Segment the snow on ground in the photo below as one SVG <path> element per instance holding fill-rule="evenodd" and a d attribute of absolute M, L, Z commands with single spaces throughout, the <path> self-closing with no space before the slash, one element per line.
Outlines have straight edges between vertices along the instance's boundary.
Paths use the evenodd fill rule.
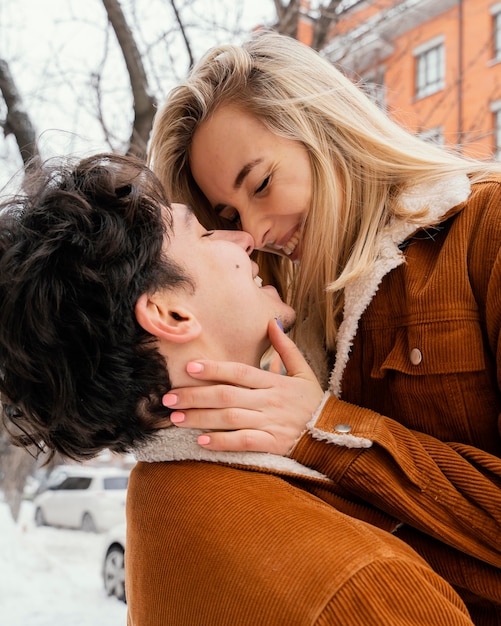
<path fill-rule="evenodd" d="M 126 626 L 126 605 L 115 598 L 106 596 L 101 577 L 101 566 L 104 548 L 105 536 L 101 534 L 90 534 L 79 531 L 65 530 L 47 527 L 37 528 L 33 522 L 33 510 L 31 502 L 23 502 L 18 524 L 14 523 L 6 505 L 0 499 L 0 620 L 2 624 L 13 626 Z"/>

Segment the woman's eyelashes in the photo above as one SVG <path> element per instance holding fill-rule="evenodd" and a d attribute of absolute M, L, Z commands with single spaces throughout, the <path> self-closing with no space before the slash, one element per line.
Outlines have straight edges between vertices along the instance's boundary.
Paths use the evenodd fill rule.
<path fill-rule="evenodd" d="M 240 214 L 239 214 L 238 210 L 231 206 L 217 205 L 214 208 L 214 209 L 218 216 L 222 218 L 234 226 L 240 226 L 241 224 Z M 254 191 L 254 195 L 258 195 L 263 193 L 268 189 L 272 176 L 271 174 L 264 178 L 258 187 Z"/>
<path fill-rule="evenodd" d="M 219 216 L 223 218 L 231 224 L 236 225 L 240 224 L 240 216 L 237 210 L 232 207 L 224 207 L 219 210 L 216 210 Z"/>
<path fill-rule="evenodd" d="M 268 186 L 271 178 L 271 175 L 270 175 L 266 177 L 265 178 L 260 185 L 255 191 L 256 194 L 262 193 Z"/>
<path fill-rule="evenodd" d="M 215 231 L 216 230 L 210 230 L 212 231 L 207 231 L 201 236 L 204 237 L 209 237 L 213 235 Z"/>

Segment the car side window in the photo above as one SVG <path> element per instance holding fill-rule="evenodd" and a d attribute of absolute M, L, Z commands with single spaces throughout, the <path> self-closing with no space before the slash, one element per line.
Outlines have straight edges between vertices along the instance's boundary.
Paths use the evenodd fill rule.
<path fill-rule="evenodd" d="M 113 477 L 104 478 L 103 482 L 105 490 L 119 490 L 126 489 L 128 484 L 128 476 L 117 476 Z"/>

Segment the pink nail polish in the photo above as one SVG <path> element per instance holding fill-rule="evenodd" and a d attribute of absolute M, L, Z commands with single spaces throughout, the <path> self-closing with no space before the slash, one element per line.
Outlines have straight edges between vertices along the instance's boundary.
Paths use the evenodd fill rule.
<path fill-rule="evenodd" d="M 170 407 L 174 406 L 177 402 L 178 401 L 178 397 L 176 394 L 168 393 L 162 397 L 162 404 L 165 406 Z"/>
<path fill-rule="evenodd" d="M 197 440 L 200 445 L 206 445 L 210 443 L 210 437 L 207 435 L 200 435 Z"/>
<path fill-rule="evenodd" d="M 179 411 L 176 411 L 172 413 L 171 412 L 170 419 L 173 424 L 182 423 L 185 419 L 185 414 Z"/>
<path fill-rule="evenodd" d="M 188 362 L 186 369 L 188 373 L 199 373 L 203 371 L 203 365 L 200 363 L 194 362 L 190 362 L 189 364 Z"/>

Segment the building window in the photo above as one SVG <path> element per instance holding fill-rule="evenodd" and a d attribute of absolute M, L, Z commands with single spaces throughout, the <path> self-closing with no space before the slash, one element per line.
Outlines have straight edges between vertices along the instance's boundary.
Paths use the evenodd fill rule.
<path fill-rule="evenodd" d="M 437 92 L 444 88 L 445 80 L 445 52 L 443 39 L 440 38 L 420 47 L 414 51 L 416 63 L 416 98 L 422 98 Z"/>
<path fill-rule="evenodd" d="M 494 114 L 495 120 L 494 118 L 495 138 L 495 149 L 494 153 L 497 160 L 501 160 L 501 110 L 497 110 Z"/>
<path fill-rule="evenodd" d="M 499 100 L 491 104 L 491 110 L 493 114 L 494 139 L 495 143 L 494 150 L 494 155 L 497 160 L 501 161 L 501 102 Z"/>
<path fill-rule="evenodd" d="M 431 128 L 424 131 L 418 133 L 418 137 L 430 143 L 433 143 L 439 145 L 443 145 L 444 143 L 443 132 L 442 127 L 434 127 L 436 128 Z"/>
<path fill-rule="evenodd" d="M 501 60 L 501 5 L 496 5 L 491 8 L 493 23 L 493 36 L 494 58 L 496 60 Z"/>

